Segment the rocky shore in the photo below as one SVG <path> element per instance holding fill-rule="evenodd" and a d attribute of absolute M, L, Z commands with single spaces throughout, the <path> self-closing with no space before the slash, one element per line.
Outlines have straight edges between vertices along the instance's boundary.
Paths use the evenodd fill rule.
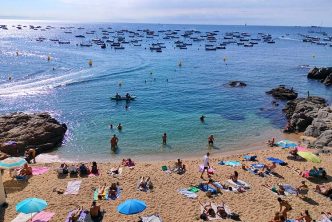
<path fill-rule="evenodd" d="M 292 100 L 297 98 L 298 94 L 292 89 L 294 88 L 289 89 L 284 86 L 285 85 L 281 85 L 271 90 L 266 92 L 266 94 L 269 94 L 273 96 L 274 98 L 282 100 Z"/>
<path fill-rule="evenodd" d="M 62 123 L 62 124 L 52 117 L 47 113 L 36 113 L 30 114 L 20 112 L 16 113 L 12 113 L 7 115 L 0 116 L 0 151 L 6 154 L 14 156 L 22 155 L 27 147 L 31 147 L 38 148 L 38 153 L 46 152 L 58 146 L 62 143 L 64 136 L 67 130 L 66 124 Z"/>
<path fill-rule="evenodd" d="M 307 78 L 312 79 L 320 80 L 323 84 L 327 86 L 331 86 L 332 84 L 332 67 L 318 68 L 316 67 L 312 69 L 308 72 Z"/>
<path fill-rule="evenodd" d="M 328 106 L 325 99 L 320 97 L 311 96 L 307 98 L 299 98 L 294 100 L 288 101 L 284 109 L 283 110 L 288 120 L 288 124 L 285 130 L 287 132 L 304 132 L 304 136 L 312 138 L 305 138 L 310 146 L 317 148 L 322 148 L 325 146 L 332 147 L 332 106 Z"/>

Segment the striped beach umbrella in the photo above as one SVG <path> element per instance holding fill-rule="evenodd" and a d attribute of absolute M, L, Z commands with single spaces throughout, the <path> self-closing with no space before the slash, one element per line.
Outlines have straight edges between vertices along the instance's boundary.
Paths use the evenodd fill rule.
<path fill-rule="evenodd" d="M 25 159 L 18 157 L 9 157 L 1 161 L 0 162 L 0 169 L 5 169 L 7 170 L 20 167 L 24 165 L 26 163 L 27 163 Z"/>

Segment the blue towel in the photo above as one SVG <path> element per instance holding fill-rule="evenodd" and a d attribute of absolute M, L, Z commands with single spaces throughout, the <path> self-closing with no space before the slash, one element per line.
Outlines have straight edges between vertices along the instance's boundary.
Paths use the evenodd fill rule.
<path fill-rule="evenodd" d="M 251 161 L 255 161 L 257 157 L 256 155 L 254 156 L 249 155 L 245 155 L 243 156 L 244 160 Z"/>
<path fill-rule="evenodd" d="M 266 159 L 272 162 L 276 163 L 280 165 L 284 165 L 287 163 L 285 162 L 284 161 L 277 158 L 271 157 L 269 157 Z"/>
<path fill-rule="evenodd" d="M 204 184 L 200 183 L 202 184 L 199 184 L 198 188 L 203 191 L 205 192 L 209 191 L 213 194 L 216 194 L 217 192 L 217 190 L 213 188 L 208 185 Z"/>
<path fill-rule="evenodd" d="M 255 163 L 257 164 L 251 164 L 252 167 L 258 169 L 260 169 L 264 167 L 264 164 L 260 163 Z"/>
<path fill-rule="evenodd" d="M 218 163 L 220 164 L 218 165 L 236 166 L 240 166 L 242 164 L 238 161 L 222 161 Z"/>

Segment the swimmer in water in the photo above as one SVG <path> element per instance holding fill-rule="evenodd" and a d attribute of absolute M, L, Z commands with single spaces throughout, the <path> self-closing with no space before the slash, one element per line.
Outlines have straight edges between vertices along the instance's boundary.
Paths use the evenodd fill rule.
<path fill-rule="evenodd" d="M 122 130 L 122 126 L 120 122 L 117 127 L 117 128 L 120 132 Z"/>
<path fill-rule="evenodd" d="M 113 125 L 111 123 L 109 126 L 110 129 L 113 129 Z"/>
<path fill-rule="evenodd" d="M 203 114 L 200 118 L 200 121 L 203 122 L 205 121 L 205 116 Z"/>

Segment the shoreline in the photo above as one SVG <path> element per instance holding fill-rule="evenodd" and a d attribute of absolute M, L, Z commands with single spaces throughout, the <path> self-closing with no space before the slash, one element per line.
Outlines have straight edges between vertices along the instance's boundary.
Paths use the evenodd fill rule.
<path fill-rule="evenodd" d="M 66 162 L 70 163 L 91 162 L 96 161 L 100 163 L 112 163 L 120 161 L 124 159 L 130 158 L 139 162 L 152 163 L 163 161 L 170 161 L 175 160 L 179 158 L 186 160 L 194 160 L 199 159 L 208 152 L 214 155 L 224 157 L 245 153 L 258 152 L 266 149 L 266 141 L 271 138 L 271 130 L 263 134 L 258 138 L 248 143 L 245 142 L 246 140 L 236 146 L 226 150 L 210 148 L 205 148 L 199 151 L 182 153 L 174 152 L 170 153 L 154 154 L 144 154 L 124 155 L 110 154 L 109 158 L 105 159 L 93 158 L 89 158 L 78 160 L 74 158 L 63 158 L 55 154 L 49 153 L 45 153 L 38 155 L 36 159 L 38 163 L 57 163 Z M 297 142 L 304 133 L 293 133 L 289 134 L 283 133 L 278 129 L 274 129 L 275 136 L 276 142 L 280 140 L 286 139 L 293 140 Z M 267 139 L 262 141 L 262 137 Z"/>

